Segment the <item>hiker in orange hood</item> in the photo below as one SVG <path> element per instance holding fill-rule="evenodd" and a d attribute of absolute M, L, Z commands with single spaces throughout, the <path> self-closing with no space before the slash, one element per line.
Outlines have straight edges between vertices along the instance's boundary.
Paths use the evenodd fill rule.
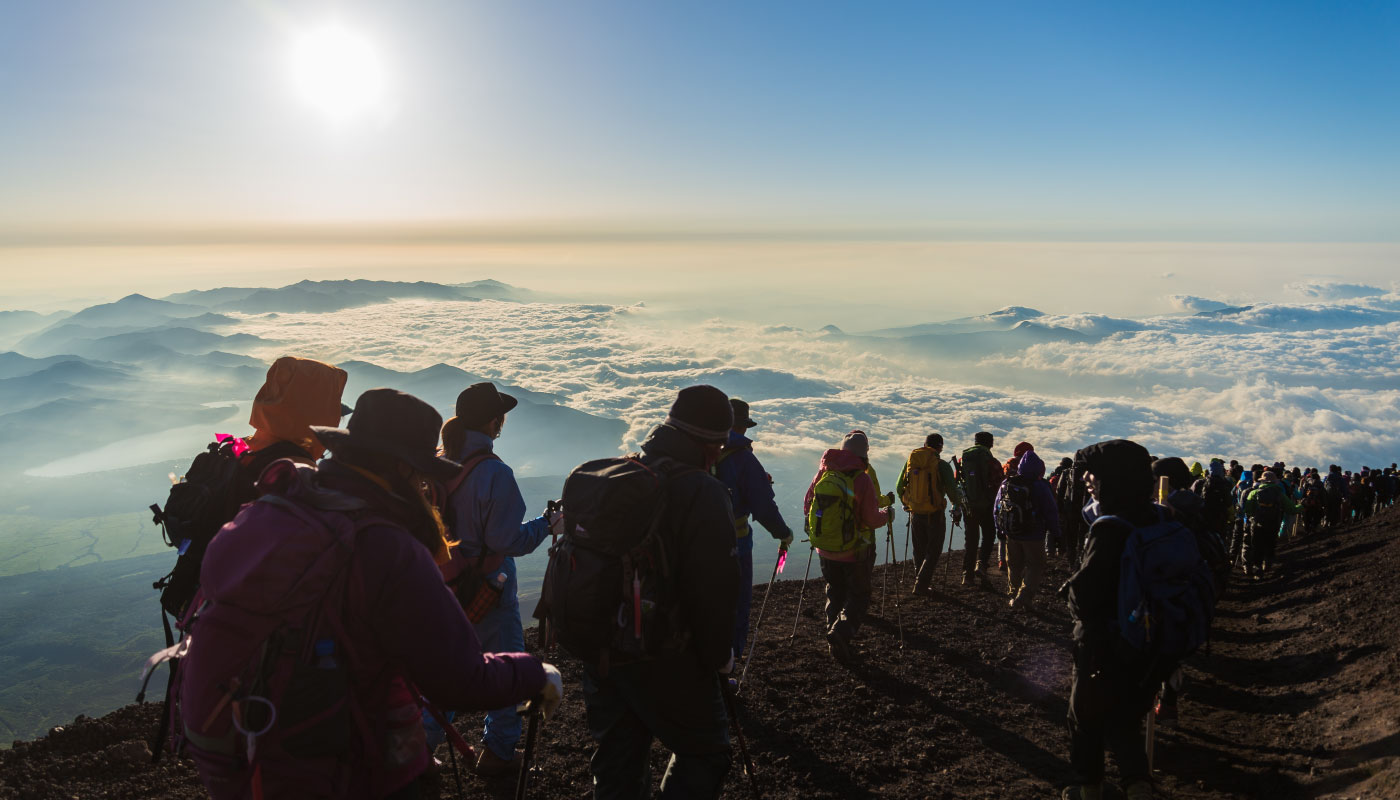
<path fill-rule="evenodd" d="M 324 455 L 324 448 L 311 430 L 311 426 L 335 427 L 347 411 L 342 404 L 341 396 L 347 380 L 347 373 L 338 367 L 319 361 L 291 356 L 285 356 L 276 360 L 269 369 L 264 383 L 255 397 L 249 422 L 256 432 L 246 440 L 250 451 L 255 453 L 279 442 L 289 442 L 304 451 L 313 463 Z"/>

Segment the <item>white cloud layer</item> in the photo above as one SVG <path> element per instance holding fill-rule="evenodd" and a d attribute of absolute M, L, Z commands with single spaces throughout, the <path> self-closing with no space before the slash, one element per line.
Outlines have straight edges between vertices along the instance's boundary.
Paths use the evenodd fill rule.
<path fill-rule="evenodd" d="M 796 471 L 856 426 L 869 431 L 878 457 L 891 461 L 936 429 L 958 450 L 979 429 L 991 430 L 1001 439 L 1033 441 L 1046 454 L 1065 454 L 1094 440 L 1123 436 L 1137 439 L 1157 453 L 1307 463 L 1390 463 L 1400 451 L 1400 298 L 1385 294 L 1357 302 L 1259 306 L 1218 316 L 1122 319 L 1097 315 L 1048 316 L 1036 322 L 1086 333 L 1085 341 L 1049 342 L 991 356 L 963 372 L 876 352 L 868 341 L 844 341 L 812 331 L 715 320 L 679 327 L 651 310 L 600 305 L 427 302 L 401 302 L 336 312 L 246 318 L 240 330 L 289 344 L 281 348 L 334 361 L 362 359 L 409 371 L 444 362 L 511 384 L 560 395 L 573 408 L 624 419 L 630 426 L 622 446 L 633 447 L 663 416 L 676 390 L 691 383 L 711 382 L 752 402 L 762 454 Z"/>

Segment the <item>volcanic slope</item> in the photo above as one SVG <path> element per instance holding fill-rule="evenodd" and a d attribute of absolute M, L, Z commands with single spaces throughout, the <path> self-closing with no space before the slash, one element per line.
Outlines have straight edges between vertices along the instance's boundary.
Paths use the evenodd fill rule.
<path fill-rule="evenodd" d="M 1064 720 L 1070 673 L 1067 613 L 1048 593 L 1067 576 L 1062 564 L 1051 568 L 1038 611 L 1012 614 L 1000 593 L 956 586 L 958 554 L 932 599 L 899 594 L 902 568 L 878 569 L 871 621 L 859 636 L 860 664 L 848 670 L 831 661 L 820 633 L 820 581 L 808 582 L 795 638 L 791 638 L 801 581 L 779 581 L 770 596 L 738 714 L 764 796 L 771 798 L 1052 798 L 1068 779 Z M 1178 726 L 1157 731 L 1156 761 L 1159 796 L 1174 798 L 1383 798 L 1400 796 L 1400 622 L 1393 612 L 1393 577 L 1400 569 L 1400 513 L 1389 510 L 1366 522 L 1283 544 L 1278 572 L 1259 582 L 1238 582 L 1222 605 L 1211 648 L 1190 660 Z M 0 753 L 0 798 L 182 798 L 203 796 L 189 764 L 167 759 L 152 768 L 143 739 L 154 731 L 158 706 L 128 707 L 97 720 L 81 718 L 58 732 Z M 531 797 L 588 797 L 587 738 L 576 663 L 560 657 L 568 689 L 565 705 L 541 734 Z M 511 797 L 513 779 L 484 781 L 463 770 L 463 788 L 468 796 Z M 737 750 L 726 796 L 749 795 Z M 456 796 L 450 768 L 428 795 Z M 479 735 L 479 717 L 470 714 L 457 724 L 469 741 Z M 665 755 L 653 750 L 653 777 L 662 775 Z M 755 588 L 755 622 L 765 594 Z M 806 566 L 794 558 L 787 570 Z"/>

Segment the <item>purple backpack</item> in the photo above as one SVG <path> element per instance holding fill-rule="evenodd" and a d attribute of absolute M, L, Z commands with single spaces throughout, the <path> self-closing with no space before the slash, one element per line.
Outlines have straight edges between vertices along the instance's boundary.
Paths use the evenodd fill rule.
<path fill-rule="evenodd" d="M 283 459 L 267 467 L 258 482 L 261 497 L 246 506 L 211 539 L 200 576 L 201 590 L 182 621 L 183 640 L 148 660 L 147 671 L 169 658 L 180 659 L 173 672 L 170 710 L 173 748 L 194 758 L 207 789 L 214 798 L 271 795 L 350 797 L 370 790 L 350 780 L 355 770 L 380 761 L 372 756 L 377 741 L 357 703 L 350 668 L 356 657 L 341 620 L 351 588 L 348 580 L 359 530 L 385 521 L 367 513 L 361 499 L 315 486 L 315 469 Z"/>

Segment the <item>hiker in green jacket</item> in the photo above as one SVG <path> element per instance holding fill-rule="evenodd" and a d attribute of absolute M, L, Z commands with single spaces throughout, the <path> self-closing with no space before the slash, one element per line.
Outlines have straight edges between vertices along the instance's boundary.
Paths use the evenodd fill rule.
<path fill-rule="evenodd" d="M 1260 480 L 1260 484 L 1246 495 L 1243 509 L 1251 521 L 1251 529 L 1244 543 L 1245 573 L 1252 578 L 1258 578 L 1273 565 L 1280 528 L 1286 514 L 1297 514 L 1301 509 L 1273 471 L 1265 471 Z"/>
<path fill-rule="evenodd" d="M 950 501 L 956 509 L 962 501 L 952 466 L 941 459 L 944 440 L 940 434 L 934 433 L 927 436 L 923 447 L 916 449 L 910 454 L 898 479 L 896 488 L 910 521 L 916 576 L 913 594 L 927 596 L 932 593 L 930 586 L 934 569 L 943 546 L 946 522 L 944 513 Z"/>

